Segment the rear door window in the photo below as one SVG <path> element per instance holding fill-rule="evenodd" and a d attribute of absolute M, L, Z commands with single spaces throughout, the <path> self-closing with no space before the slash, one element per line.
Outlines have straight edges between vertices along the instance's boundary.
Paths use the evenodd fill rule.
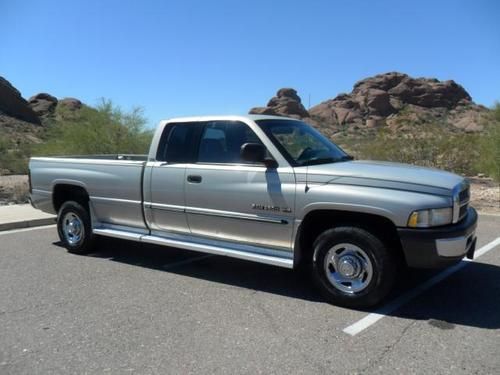
<path fill-rule="evenodd" d="M 158 149 L 157 158 L 158 161 L 165 161 L 169 163 L 189 163 L 195 161 L 199 141 L 199 137 L 203 127 L 203 123 L 174 123 L 167 125 L 162 135 Z"/>

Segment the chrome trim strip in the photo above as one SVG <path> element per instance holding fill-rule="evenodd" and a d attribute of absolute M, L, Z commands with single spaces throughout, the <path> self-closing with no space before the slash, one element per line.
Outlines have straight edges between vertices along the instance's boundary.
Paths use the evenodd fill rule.
<path fill-rule="evenodd" d="M 39 189 L 32 188 L 32 193 L 35 193 L 48 195 L 52 195 L 52 192 L 50 191 Z"/>
<path fill-rule="evenodd" d="M 131 200 L 125 199 L 113 198 L 94 196 L 89 196 L 90 200 L 93 201 L 108 203 L 121 204 L 130 204 L 139 205 L 143 202 L 136 200 Z"/>
<path fill-rule="evenodd" d="M 275 224 L 279 224 L 286 225 L 289 223 L 288 220 L 283 219 L 274 217 L 261 217 L 263 216 L 245 214 L 234 212 L 209 209 L 192 207 L 186 207 L 186 213 L 199 215 L 203 215 L 220 217 L 238 219 L 252 221 L 263 222 Z"/>
<path fill-rule="evenodd" d="M 145 227 L 134 227 L 126 225 L 121 225 L 104 222 L 100 222 L 96 224 L 95 229 L 102 230 L 102 229 L 118 231 L 119 232 L 123 232 L 140 235 L 145 235 L 150 234 L 150 230 Z"/>
<path fill-rule="evenodd" d="M 470 203 L 470 199 L 468 199 L 465 201 L 460 202 L 460 207 L 462 207 Z"/>
<path fill-rule="evenodd" d="M 150 202 L 144 202 L 145 208 L 157 209 L 162 210 L 177 212 L 183 212 L 185 211 L 185 207 L 176 205 L 163 204 Z"/>
<path fill-rule="evenodd" d="M 121 230 L 102 228 L 94 228 L 93 231 L 94 234 L 115 238 L 128 240 L 139 241 L 141 240 L 142 234 L 134 233 Z"/>
<path fill-rule="evenodd" d="M 239 163 L 241 164 L 235 163 L 190 163 L 186 164 L 186 168 L 190 169 L 213 170 L 221 170 L 242 172 L 246 172 L 250 171 L 255 172 L 267 172 L 267 167 L 263 164 L 247 164 Z"/>
<path fill-rule="evenodd" d="M 163 204 L 151 202 L 144 202 L 145 207 L 148 208 L 163 210 L 175 212 L 185 212 L 190 214 L 212 216 L 244 220 L 286 225 L 289 223 L 288 220 L 283 219 L 274 217 L 261 217 L 263 216 L 244 214 L 235 212 L 192 207 L 186 207 L 175 205 Z"/>
<path fill-rule="evenodd" d="M 126 160 L 121 160 L 99 159 L 86 158 L 56 157 L 34 157 L 30 159 L 32 160 L 57 163 L 58 162 L 69 162 L 75 164 L 99 164 L 120 165 L 124 165 L 142 167 L 146 162 L 146 160 L 142 161 Z"/>

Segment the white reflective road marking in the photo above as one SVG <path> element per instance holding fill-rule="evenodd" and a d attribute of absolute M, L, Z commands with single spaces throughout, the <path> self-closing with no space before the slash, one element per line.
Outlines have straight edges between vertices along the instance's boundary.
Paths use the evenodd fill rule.
<path fill-rule="evenodd" d="M 56 226 L 55 224 L 52 224 L 48 225 L 40 226 L 27 228 L 8 230 L 4 231 L 0 231 L 0 236 L 3 235 L 18 233 L 23 232 L 36 230 L 43 229 L 55 228 Z"/>
<path fill-rule="evenodd" d="M 216 255 L 209 254 L 208 255 L 204 255 L 196 257 L 194 257 L 184 260 L 172 263 L 168 263 L 162 266 L 162 269 L 166 270 L 174 268 L 181 266 L 199 261 L 208 258 L 213 257 Z"/>
<path fill-rule="evenodd" d="M 396 310 L 409 301 L 428 289 L 469 264 L 470 264 L 471 260 L 465 259 L 457 264 L 444 270 L 423 283 L 403 294 L 399 297 L 378 309 L 374 312 L 369 314 L 365 317 L 353 324 L 345 328 L 343 332 L 353 336 L 361 332 L 392 312 Z M 499 237 L 475 251 L 475 259 L 483 255 L 497 246 L 500 245 L 500 237 Z"/>

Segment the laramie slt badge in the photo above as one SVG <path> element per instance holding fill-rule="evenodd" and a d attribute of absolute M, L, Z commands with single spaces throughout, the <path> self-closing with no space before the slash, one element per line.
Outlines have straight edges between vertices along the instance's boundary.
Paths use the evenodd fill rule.
<path fill-rule="evenodd" d="M 274 206 L 259 204 L 253 203 L 252 205 L 252 209 L 268 211 L 272 211 L 279 212 L 289 213 L 291 212 L 291 208 L 287 207 L 284 207 L 282 208 L 278 206 Z"/>

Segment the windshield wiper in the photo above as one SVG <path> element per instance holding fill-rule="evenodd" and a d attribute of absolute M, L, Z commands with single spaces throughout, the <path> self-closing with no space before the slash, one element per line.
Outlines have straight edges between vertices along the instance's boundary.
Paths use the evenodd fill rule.
<path fill-rule="evenodd" d="M 350 155 L 344 155 L 346 156 L 342 156 L 338 161 L 349 161 L 354 160 L 354 157 Z"/>
<path fill-rule="evenodd" d="M 302 166 L 306 166 L 322 164 L 330 163 L 353 160 L 353 157 L 349 155 L 346 155 L 339 158 L 328 157 L 312 159 L 306 161 L 300 164 Z"/>
<path fill-rule="evenodd" d="M 312 159 L 305 161 L 302 164 L 301 162 L 301 166 L 307 166 L 320 164 L 331 163 L 336 161 L 339 160 L 331 157 L 327 157 L 329 158 L 320 158 Z"/>

